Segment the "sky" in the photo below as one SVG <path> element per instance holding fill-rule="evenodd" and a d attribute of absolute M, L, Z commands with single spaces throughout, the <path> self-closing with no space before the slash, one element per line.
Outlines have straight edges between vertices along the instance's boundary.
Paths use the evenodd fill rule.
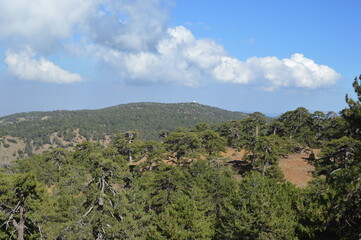
<path fill-rule="evenodd" d="M 345 94 L 355 97 L 352 87 L 353 79 L 361 73 L 361 13 L 361 1 L 357 0 L 308 0 L 298 1 L 274 0 L 138 0 L 0 0 L 0 116 L 21 112 L 58 110 L 95 109 L 133 102 L 162 102 L 166 103 L 195 102 L 234 111 L 251 112 L 259 111 L 272 116 L 304 106 L 311 111 L 339 111 L 346 107 Z"/>

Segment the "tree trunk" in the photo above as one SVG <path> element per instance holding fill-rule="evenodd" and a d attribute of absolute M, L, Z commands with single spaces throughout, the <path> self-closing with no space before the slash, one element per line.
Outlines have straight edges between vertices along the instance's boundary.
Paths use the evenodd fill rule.
<path fill-rule="evenodd" d="M 132 163 L 133 159 L 132 157 L 131 150 L 129 150 L 128 153 L 128 159 L 129 163 Z"/>
<path fill-rule="evenodd" d="M 267 165 L 266 164 L 263 166 L 262 175 L 264 178 L 266 170 Z"/>
<path fill-rule="evenodd" d="M 44 238 L 42 229 L 40 224 L 38 224 L 38 228 L 40 235 L 40 239 L 43 240 Z"/>
<path fill-rule="evenodd" d="M 24 240 L 25 221 L 24 216 L 24 210 L 23 206 L 20 206 L 20 211 L 19 216 L 20 214 L 19 224 L 18 222 L 16 229 L 17 227 L 18 236 L 17 240 Z"/>
<path fill-rule="evenodd" d="M 268 159 L 266 159 L 263 166 L 262 173 L 263 177 L 264 177 L 269 163 Z"/>
<path fill-rule="evenodd" d="M 256 141 L 258 139 L 259 131 L 259 127 L 257 124 L 256 129 L 255 135 Z"/>

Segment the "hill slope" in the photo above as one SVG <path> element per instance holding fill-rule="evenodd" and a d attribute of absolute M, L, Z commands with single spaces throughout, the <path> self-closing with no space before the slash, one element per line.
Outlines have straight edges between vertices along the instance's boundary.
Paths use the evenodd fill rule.
<path fill-rule="evenodd" d="M 60 111 L 20 113 L 7 116 L 0 118 L 0 157 L 8 156 L 12 159 L 15 157 L 21 157 L 24 152 L 28 153 L 58 146 L 66 147 L 83 140 L 95 140 L 108 141 L 107 136 L 126 131 L 132 130 L 141 132 L 141 137 L 145 139 L 157 139 L 157 134 L 160 129 L 174 130 L 180 127 L 193 127 L 198 123 L 202 122 L 211 123 L 224 122 L 232 120 L 240 120 L 248 115 L 240 112 L 233 112 L 195 103 L 179 103 L 175 104 L 153 103 L 143 102 L 145 103 L 138 103 L 124 104 L 97 110 Z M 18 149 L 14 148 L 15 144 L 20 144 Z M 8 152 L 12 152 L 10 157 Z M 26 147 L 23 146 L 25 142 Z"/>

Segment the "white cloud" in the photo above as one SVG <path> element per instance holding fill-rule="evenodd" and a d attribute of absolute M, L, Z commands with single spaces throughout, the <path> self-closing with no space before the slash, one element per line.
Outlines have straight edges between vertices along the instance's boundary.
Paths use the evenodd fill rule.
<path fill-rule="evenodd" d="M 240 84 L 245 84 L 249 83 L 252 79 L 253 72 L 243 63 L 237 59 L 226 56 L 221 56 L 221 60 L 219 63 L 213 70 L 214 77 L 218 80 L 224 82 L 228 82 Z"/>
<path fill-rule="evenodd" d="M 266 90 L 273 90 L 282 87 L 299 87 L 312 89 L 334 85 L 341 77 L 336 71 L 324 65 L 320 65 L 298 53 L 293 55 L 289 58 L 283 59 L 279 59 L 276 57 L 250 58 L 245 61 L 241 61 L 235 58 L 228 56 L 223 47 L 208 39 L 196 39 L 192 33 L 184 27 L 180 26 L 173 28 L 169 28 L 167 32 L 156 46 L 156 51 L 148 51 L 126 52 L 117 50 L 110 48 L 104 48 L 98 52 L 99 48 L 92 46 L 93 51 L 92 54 L 104 61 L 115 69 L 123 79 L 130 81 L 169 82 L 190 86 L 197 86 L 211 80 L 225 83 L 244 84 L 250 84 Z"/>
<path fill-rule="evenodd" d="M 271 90 L 284 87 L 319 88 L 326 87 L 334 84 L 341 77 L 336 71 L 325 65 L 320 65 L 298 53 L 294 54 L 290 58 L 282 59 L 275 57 L 253 57 L 243 61 L 229 55 L 222 46 L 209 39 L 197 39 L 189 30 L 182 26 L 172 27 L 167 26 L 168 21 L 167 0 L 31 0 L 16 0 L 10 1 L 0 0 L 0 38 L 7 42 L 7 47 L 11 49 L 21 49 L 25 46 L 29 46 L 41 55 L 54 54 L 54 46 L 60 45 L 62 50 L 65 49 L 75 56 L 92 57 L 105 64 L 123 81 L 129 82 L 172 83 L 189 86 L 197 86 L 205 84 L 209 81 L 257 86 L 262 89 Z M 18 53 L 8 52 L 5 60 L 11 73 L 20 78 L 45 81 L 64 82 L 65 76 L 72 81 L 81 81 L 81 76 L 69 73 L 52 63 L 42 58 L 35 60 L 33 55 L 22 52 Z M 62 76 L 57 79 L 55 75 Z"/>
<path fill-rule="evenodd" d="M 176 27 L 174 28 L 169 28 L 167 32 L 157 44 L 154 51 L 145 51 L 127 52 L 118 50 L 111 48 L 92 45 L 88 46 L 87 50 L 89 54 L 95 56 L 106 63 L 119 73 L 122 78 L 128 81 L 162 83 L 175 83 L 188 86 L 197 86 L 206 80 L 205 76 L 210 76 L 209 69 L 214 68 L 219 60 L 220 54 L 226 54 L 222 47 L 209 40 L 196 40 L 192 33 L 184 27 Z"/>
<path fill-rule="evenodd" d="M 214 72 L 216 79 L 226 82 L 241 84 L 252 84 L 258 86 L 263 89 L 272 90 L 281 87 L 299 87 L 312 89 L 334 85 L 342 76 L 328 66 L 316 64 L 313 60 L 307 58 L 302 54 L 296 53 L 291 56 L 291 58 L 279 59 L 276 57 L 266 57 L 260 58 L 254 57 L 250 58 L 244 62 L 242 62 L 234 58 L 224 57 L 221 64 L 217 66 Z"/>
<path fill-rule="evenodd" d="M 161 0 L 131 0 L 119 0 L 115 1 L 109 1 L 104 4 L 104 10 L 98 11 L 97 15 L 93 17 L 88 25 L 91 37 L 95 42 L 118 50 L 131 51 L 147 51 L 154 50 L 154 47 L 166 31 L 166 26 L 168 18 L 168 13 L 166 9 L 160 7 L 161 3 Z"/>
<path fill-rule="evenodd" d="M 38 59 L 34 59 L 35 53 L 30 50 L 28 50 L 17 53 L 8 50 L 6 52 L 5 63 L 7 64 L 9 72 L 15 76 L 21 79 L 26 80 L 30 80 L 46 82 L 55 83 L 60 83 L 64 84 L 83 81 L 80 75 L 68 72 L 62 69 L 58 66 L 42 57 Z"/>
<path fill-rule="evenodd" d="M 32 49 L 48 51 L 61 40 L 65 38 L 71 38 L 74 32 L 74 28 L 79 27 L 87 22 L 97 8 L 99 0 L 30 0 L 14 0 L 10 1 L 6 0 L 0 0 L 0 38 L 9 39 L 17 44 L 25 43 L 32 46 Z"/>

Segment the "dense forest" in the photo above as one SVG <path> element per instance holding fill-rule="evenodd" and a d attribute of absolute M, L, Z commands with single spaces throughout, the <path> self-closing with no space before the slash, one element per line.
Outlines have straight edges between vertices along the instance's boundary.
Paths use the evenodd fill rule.
<path fill-rule="evenodd" d="M 157 131 L 162 129 L 173 130 L 179 127 L 192 127 L 199 122 L 214 123 L 232 120 L 239 120 L 248 115 L 240 112 L 232 112 L 196 103 L 180 103 L 176 104 L 148 103 L 140 103 L 124 104 L 102 109 L 96 110 L 59 111 L 47 112 L 35 112 L 14 114 L 0 118 L 0 136 L 8 135 L 36 141 L 41 141 L 41 143 L 50 143 L 49 135 L 55 132 L 66 139 L 71 141 L 74 136 L 72 131 L 79 128 L 80 134 L 88 140 L 92 139 L 104 139 L 104 135 L 131 130 L 142 132 L 143 138 L 153 140 L 157 139 Z"/>
<path fill-rule="evenodd" d="M 185 239 L 251 239 L 360 239 L 361 232 L 361 75 L 353 85 L 358 98 L 354 100 L 346 95 L 346 101 L 349 107 L 338 113 L 310 112 L 302 107 L 287 112 L 270 122 L 263 113 L 255 112 L 242 119 L 217 123 L 199 123 L 193 126 L 171 130 L 158 131 L 160 141 L 142 139 L 139 131 L 116 131 L 109 146 L 89 141 L 77 144 L 72 151 L 62 148 L 54 149 L 46 153 L 19 160 L 0 170 L 0 239 Z M 278 165 L 279 159 L 291 153 L 317 148 L 321 149 L 320 157 L 310 152 L 308 161 L 316 167 L 313 180 L 304 188 L 299 188 L 286 181 Z M 234 164 L 219 156 L 227 148 L 247 151 L 244 157 Z"/>
<path fill-rule="evenodd" d="M 59 147 L 64 148 L 72 148 L 75 144 L 84 141 L 82 140 L 107 142 L 110 137 L 115 133 L 123 132 L 131 130 L 136 131 L 141 133 L 141 138 L 145 140 L 160 140 L 159 133 L 161 130 L 173 131 L 180 127 L 190 128 L 195 126 L 196 123 L 203 122 L 211 124 L 233 120 L 239 120 L 247 116 L 245 113 L 228 111 L 196 103 L 180 103 L 176 104 L 146 103 L 140 103 L 124 104 L 102 109 L 96 110 L 59 111 L 47 112 L 35 112 L 14 114 L 0 118 L 0 152 L 2 148 L 4 153 L 0 157 L 5 157 L 9 159 L 23 158 L 37 152 L 38 153 L 51 149 Z"/>

